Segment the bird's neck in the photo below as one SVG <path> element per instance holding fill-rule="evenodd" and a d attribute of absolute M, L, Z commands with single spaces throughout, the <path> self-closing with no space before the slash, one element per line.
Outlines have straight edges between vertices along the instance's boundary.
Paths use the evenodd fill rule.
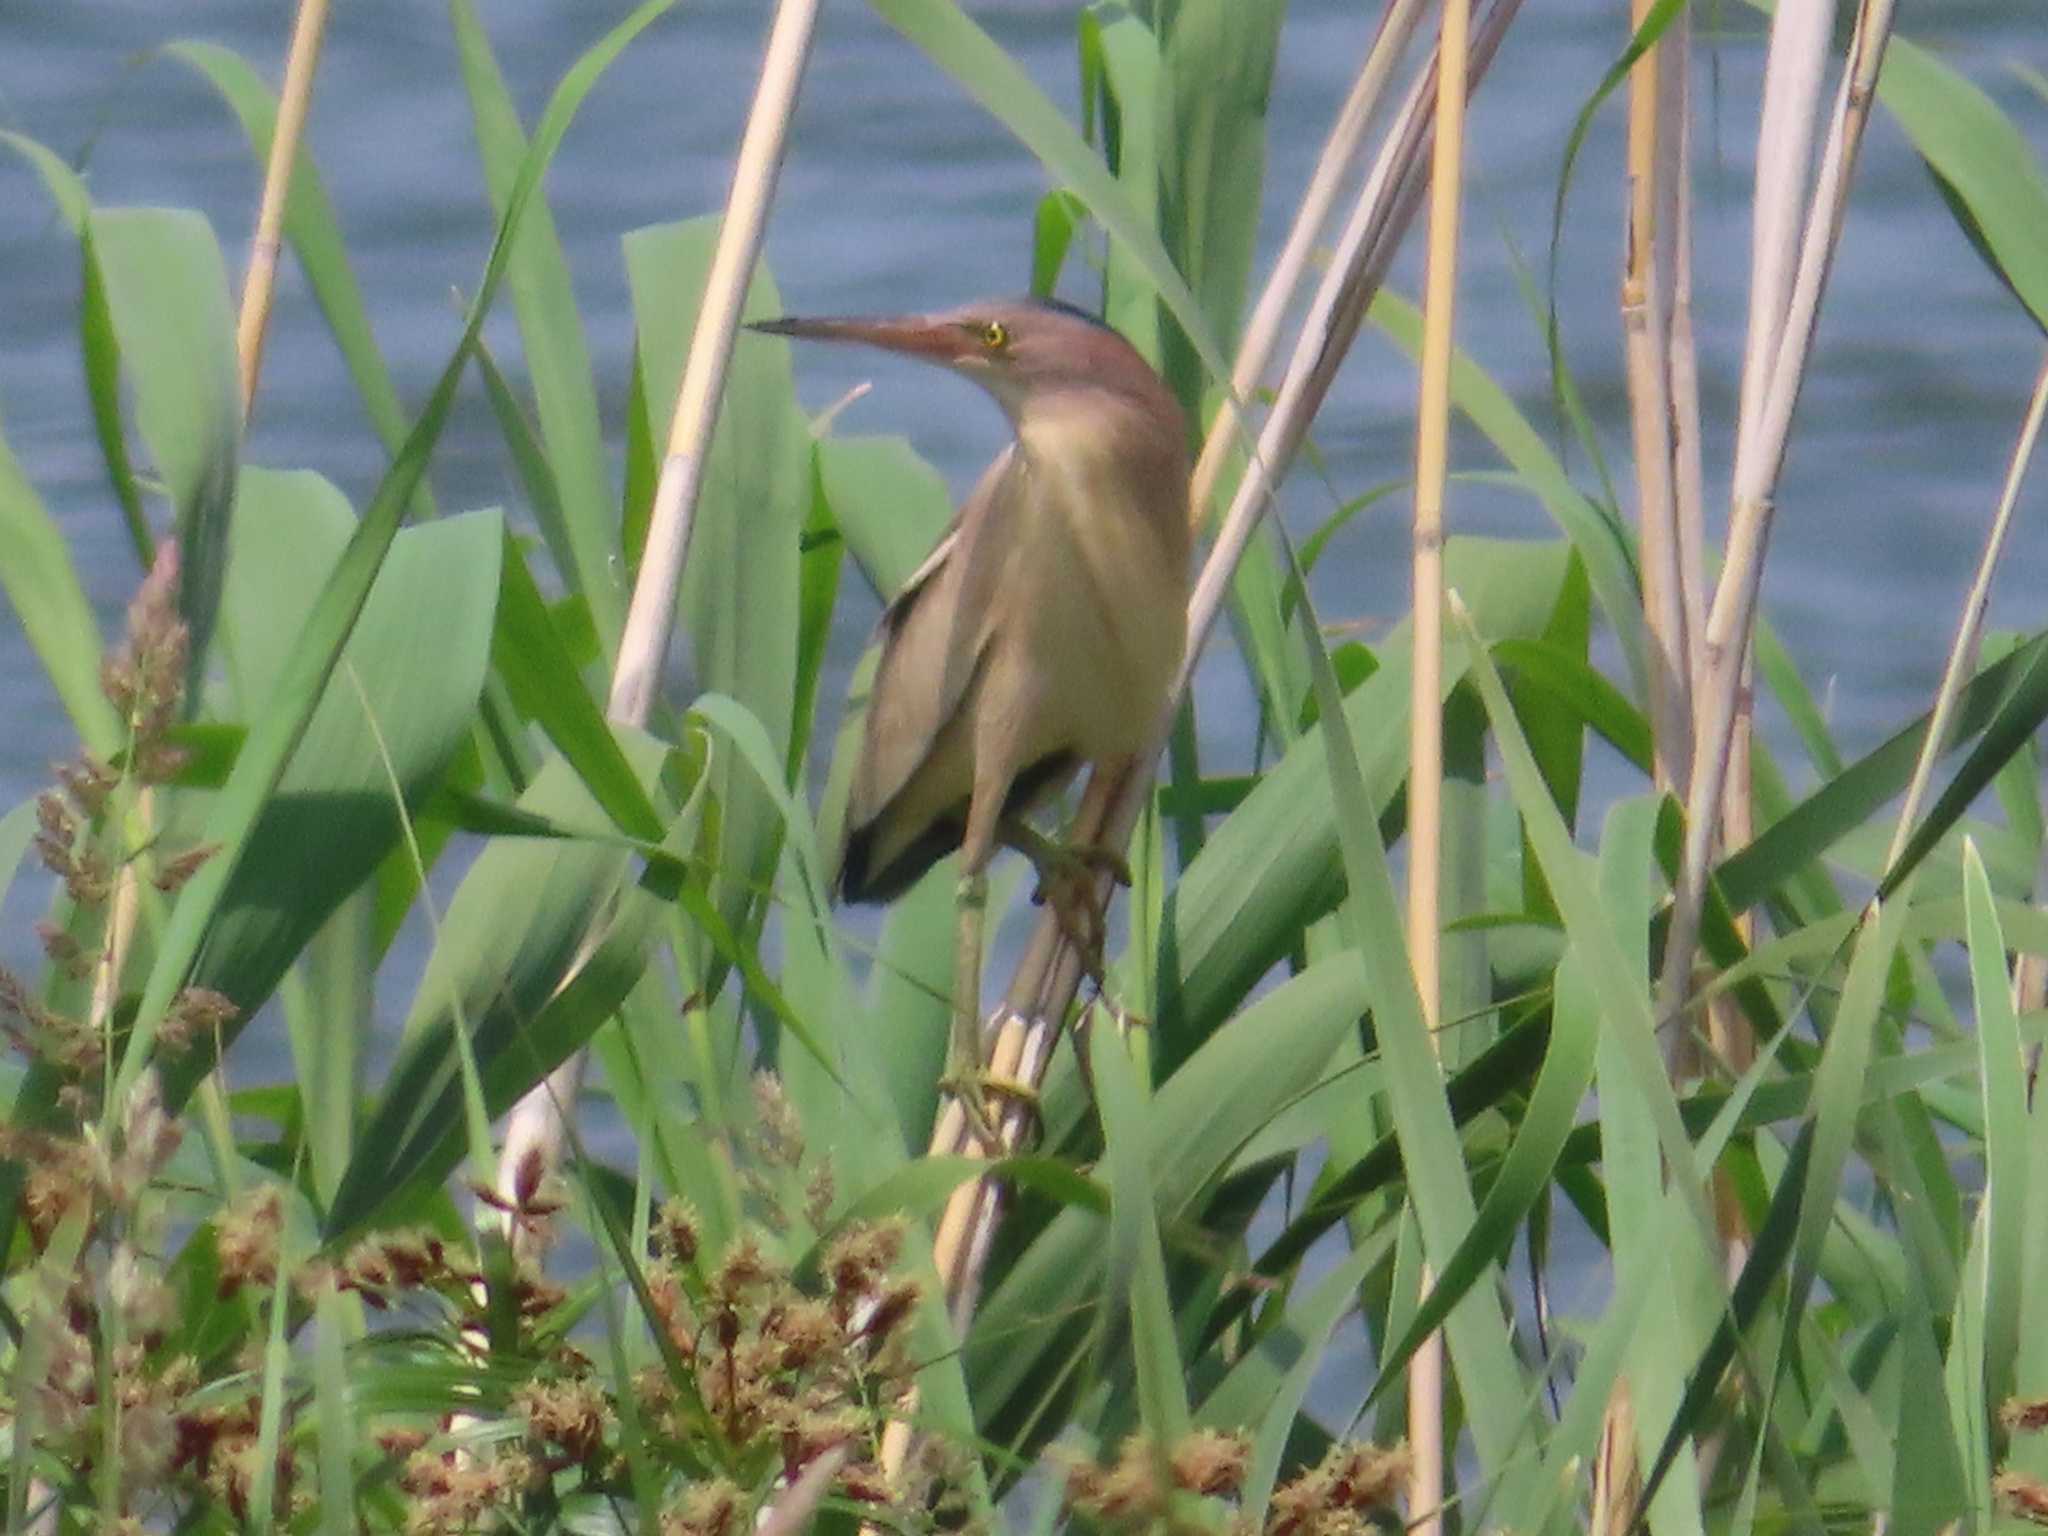
<path fill-rule="evenodd" d="M 1087 465 L 1092 474 L 1156 485 L 1163 478 L 1185 480 L 1188 472 L 1178 413 L 1149 410 L 1109 390 L 1073 390 L 1031 401 L 1013 417 L 1018 442 L 1026 458 L 1036 464 Z"/>

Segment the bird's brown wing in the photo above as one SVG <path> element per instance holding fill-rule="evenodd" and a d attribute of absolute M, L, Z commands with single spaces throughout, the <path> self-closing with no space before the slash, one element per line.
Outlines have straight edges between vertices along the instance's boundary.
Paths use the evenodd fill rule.
<path fill-rule="evenodd" d="M 922 824 L 966 795 L 971 779 L 971 753 L 963 732 L 946 730 L 960 713 L 991 632 L 1002 573 L 1003 526 L 1011 516 L 1023 463 L 1013 444 L 991 464 L 943 538 L 885 610 L 877 630 L 881 650 L 867 704 L 865 728 L 846 813 L 847 854 L 865 842 L 882 861 L 917 839 L 926 827 L 888 825 L 906 816 Z"/>

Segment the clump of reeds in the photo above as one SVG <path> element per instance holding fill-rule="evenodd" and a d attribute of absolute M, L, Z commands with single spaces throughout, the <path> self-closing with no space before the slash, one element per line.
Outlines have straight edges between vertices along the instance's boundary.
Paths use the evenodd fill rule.
<path fill-rule="evenodd" d="M 825 1242 L 807 1279 L 771 1253 L 772 1235 L 822 1223 L 833 1196 L 826 1172 L 793 1182 L 804 1152 L 800 1127 L 772 1076 L 756 1082 L 754 1129 L 731 1147 L 756 1228 L 711 1259 L 689 1206 L 673 1200 L 654 1219 L 640 1274 L 659 1362 L 620 1382 L 571 1340 L 571 1297 L 531 1260 L 426 1228 L 368 1234 L 344 1249 L 312 1253 L 292 1235 L 294 1194 L 287 1182 L 254 1182 L 188 1218 L 207 1193 L 171 1170 L 186 1132 L 151 1070 L 116 1104 L 105 1099 L 120 1044 L 120 889 L 176 891 L 211 850 L 174 847 L 155 831 L 141 796 L 177 776 L 189 645 L 176 605 L 178 552 L 167 542 L 129 610 L 127 636 L 102 669 L 103 689 L 125 727 L 125 749 L 110 761 L 81 752 L 39 802 L 36 853 L 62 888 L 54 919 L 38 926 L 51 971 L 45 986 L 0 970 L 0 1032 L 33 1070 L 58 1076 L 53 1114 L 0 1129 L 0 1153 L 23 1168 L 15 1216 L 39 1271 L 17 1357 L 18 1397 L 4 1411 L 38 1480 L 24 1492 L 29 1515 L 70 1507 L 128 1521 L 293 1520 L 330 1495 L 315 1438 L 293 1428 L 319 1397 L 292 1390 L 272 1344 L 278 1307 L 287 1342 L 338 1296 L 370 1315 L 404 1316 L 408 1348 L 478 1372 L 475 1413 L 367 1412 L 357 1426 L 352 1472 L 396 1490 L 404 1529 L 427 1536 L 523 1519 L 577 1496 L 660 1498 L 660 1527 L 676 1536 L 741 1536 L 780 1500 L 846 1499 L 901 1529 L 959 1528 L 959 1467 L 934 1463 L 920 1483 L 946 1491 L 904 1508 L 878 1467 L 883 1426 L 908 1410 L 915 1370 L 906 1340 L 919 1289 L 897 1272 L 905 1234 L 900 1224 L 848 1224 Z M 157 1049 L 175 1053 L 218 1032 L 235 1014 L 225 996 L 187 987 L 156 1034 Z M 560 1205 L 559 1177 L 520 1186 L 515 1218 L 536 1219 Z M 376 1352 L 380 1337 L 356 1328 L 351 1350 Z"/>

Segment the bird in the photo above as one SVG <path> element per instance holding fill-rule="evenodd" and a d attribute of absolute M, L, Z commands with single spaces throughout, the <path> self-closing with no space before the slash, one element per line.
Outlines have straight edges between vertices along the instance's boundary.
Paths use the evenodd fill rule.
<path fill-rule="evenodd" d="M 977 1128 L 987 1127 L 986 1107 L 960 1086 L 980 1079 L 979 987 L 987 867 L 1000 845 L 1024 852 L 1071 935 L 1078 872 L 1107 866 L 1129 880 L 1115 851 L 1053 843 L 1025 820 L 1087 764 L 1100 768 L 1130 759 L 1153 743 L 1185 650 L 1191 557 L 1188 439 L 1179 400 L 1144 357 L 1117 331 L 1074 305 L 1033 298 L 977 302 L 947 311 L 882 317 L 791 317 L 753 322 L 752 330 L 790 338 L 857 343 L 938 365 L 980 386 L 1006 414 L 1014 436 L 984 471 L 935 548 L 887 604 L 833 884 L 841 901 L 889 902 L 949 853 L 960 850 L 950 1085 Z M 1100 975 L 1101 918 L 1088 883 L 1082 896 L 1093 922 L 1092 968 Z"/>

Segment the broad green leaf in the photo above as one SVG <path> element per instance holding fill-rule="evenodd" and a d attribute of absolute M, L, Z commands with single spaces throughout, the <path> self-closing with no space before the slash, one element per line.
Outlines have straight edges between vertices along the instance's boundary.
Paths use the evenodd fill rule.
<path fill-rule="evenodd" d="M 122 728 L 98 681 L 101 644 L 96 619 L 83 591 L 62 534 L 15 459 L 0 426 L 0 587 L 81 739 L 88 749 L 105 760 L 123 745 Z"/>
<path fill-rule="evenodd" d="M 1902 1336 L 1900 1387 L 1894 1441 L 1897 1451 L 1887 1526 L 1905 1536 L 1932 1536 L 1955 1527 L 1970 1512 L 1970 1502 L 1950 1425 L 1936 1333 L 1938 1322 L 1954 1326 L 1953 1319 L 1938 1319 L 1930 1309 L 1925 1292 L 1915 1286 L 1897 1325 Z"/>
<path fill-rule="evenodd" d="M 344 899 L 312 938 L 281 982 L 280 992 L 304 1117 L 313 1190 L 322 1204 L 332 1201 L 354 1146 L 364 1048 L 374 1035 L 377 952 L 375 941 L 376 890 L 367 883 Z"/>
<path fill-rule="evenodd" d="M 1266 117 L 1281 29 L 1286 12 L 1285 0 L 1179 0 L 1160 9 L 1163 100 L 1159 104 L 1163 193 L 1162 216 L 1168 247 L 1197 297 L 1211 334 L 1226 343 L 1236 337 L 1258 235 L 1265 156 Z M 1183 398 L 1199 399 L 1199 389 Z"/>
<path fill-rule="evenodd" d="M 1169 900 L 1158 959 L 1160 1056 L 1167 1070 L 1235 1008 L 1258 979 L 1293 949 L 1305 925 L 1331 911 L 1342 891 L 1342 867 L 1324 750 L 1317 731 L 1307 733 L 1210 835 L 1198 857 L 1184 871 Z M 1452 538 L 1445 549 L 1449 576 L 1497 638 L 1540 636 L 1554 608 L 1569 556 L 1560 544 Z M 1384 815 L 1405 781 L 1411 680 L 1408 626 L 1403 622 L 1377 648 L 1381 667 L 1346 697 L 1343 714 L 1354 738 L 1363 781 L 1377 813 Z M 1462 657 L 1446 657 L 1446 694 L 1462 676 Z"/>
<path fill-rule="evenodd" d="M 1598 1014 L 1581 995 L 1578 1007 L 1558 1009 L 1554 1016 L 1548 1051 L 1512 1146 L 1458 1248 L 1443 1265 L 1405 1336 L 1381 1355 L 1379 1369 L 1382 1382 L 1393 1379 L 1425 1337 L 1443 1324 L 1462 1297 L 1511 1252 L 1520 1227 L 1538 1201 L 1548 1197 L 1552 1174 L 1593 1074 L 1594 1049 L 1598 1035 Z M 1560 999 L 1566 994 L 1566 983 L 1559 981 Z"/>
<path fill-rule="evenodd" d="M 1452 1287 L 1439 1287 L 1445 1336 L 1484 1472 L 1501 1481 L 1511 1506 L 1525 1497 L 1524 1472 L 1515 1472 L 1515 1449 L 1527 1429 L 1521 1380 L 1507 1328 L 1490 1287 L 1474 1289 L 1512 1239 L 1481 1249 L 1471 1245 L 1477 1214 L 1443 1080 L 1438 1044 L 1429 1032 L 1446 994 L 1426 1002 L 1419 992 L 1373 799 L 1367 791 L 1354 740 L 1347 730 L 1320 731 L 1347 886 L 1336 926 L 1363 963 L 1371 982 L 1373 1032 L 1384 1086 L 1386 1111 L 1404 1158 L 1415 1218 L 1431 1267 L 1451 1276 Z M 1294 564 L 1295 592 L 1308 642 L 1304 650 L 1324 719 L 1340 719 L 1341 704 L 1306 584 Z M 1411 1352 L 1421 1335 L 1406 1342 Z"/>
<path fill-rule="evenodd" d="M 1668 1188 L 1658 1144 L 1655 1108 L 1636 1083 L 1629 1051 L 1617 1032 L 1637 1024 L 1626 1019 L 1601 1032 L 1596 1053 L 1601 1162 L 1608 1220 L 1607 1243 L 1619 1288 L 1644 1287 L 1663 1297 L 1659 1325 L 1641 1328 L 1626 1342 L 1624 1357 L 1634 1419 L 1634 1454 L 1641 1459 L 1657 1454 L 1657 1434 L 1678 1412 L 1684 1367 L 1701 1349 L 1718 1321 L 1718 1307 L 1701 1320 L 1693 1309 L 1692 1258 L 1703 1251 L 1696 1237 L 1688 1244 L 1668 1224 L 1684 1212 L 1686 1202 Z M 1650 915 L 1655 901 L 1653 840 L 1658 808 L 1656 797 L 1638 795 L 1609 810 L 1600 844 L 1600 889 L 1615 940 L 1626 962 L 1647 976 L 1650 963 Z M 1676 1472 L 1651 1505 L 1651 1518 L 1661 1536 L 1697 1536 L 1700 1521 L 1693 1447 L 1687 1442 L 1676 1452 Z M 1576 949 L 1556 973 L 1553 1030 L 1570 1016 L 1599 1016 L 1599 1003 Z"/>
<path fill-rule="evenodd" d="M 938 1081 L 943 1074 L 950 1027 L 952 976 L 951 940 L 956 913 L 954 881 L 943 874 L 921 881 L 888 908 L 869 973 L 869 994 L 864 1029 L 870 1048 L 890 1064 L 887 1080 L 905 1147 L 921 1149 L 928 1140 L 938 1108 Z M 1007 910 L 1010 897 L 999 880 L 991 882 L 990 912 Z"/>
<path fill-rule="evenodd" d="M 1276 1112 L 1313 1084 L 1342 1034 L 1353 1029 L 1367 1002 L 1365 974 L 1354 956 L 1339 955 L 1311 967 L 1240 1011 L 1156 1090 L 1147 1115 L 1148 1165 L 1159 1229 L 1168 1234 L 1199 1218 L 1201 1204 L 1232 1165 L 1239 1150 Z M 1099 1216 L 1070 1208 L 1053 1219 L 1006 1271 L 978 1308 L 967 1346 L 967 1371 L 982 1422 L 998 1435 L 1025 1428 L 1036 1419 L 1041 1391 L 1054 1391 L 1083 1357 L 1096 1305 L 1102 1304 L 1103 1227 Z"/>
<path fill-rule="evenodd" d="M 319 1512 L 321 1536 L 353 1536 L 358 1530 L 354 1468 L 357 1415 L 347 1363 L 347 1348 L 355 1331 L 349 1325 L 349 1306 L 338 1289 L 323 1285 L 316 1302 L 313 1403 L 319 1471 Z"/>
<path fill-rule="evenodd" d="M 1120 1325 L 1129 1328 L 1140 1420 L 1152 1444 L 1163 1449 L 1178 1442 L 1190 1424 L 1183 1368 L 1176 1341 L 1153 1190 L 1147 1168 L 1146 1090 L 1140 1083 L 1126 1042 L 1115 1029 L 1092 1029 L 1089 1042 L 1103 1121 L 1111 1199 L 1106 1285 L 1112 1306 L 1124 1312 Z M 1110 1311 L 1105 1310 L 1100 1326 L 1107 1326 Z"/>
<path fill-rule="evenodd" d="M 1899 121 L 1937 179 L 1955 215 L 1996 272 L 2030 312 L 2036 324 L 2048 330 L 2048 187 L 2027 138 L 1989 96 L 1955 69 L 1906 39 L 1894 37 L 1887 47 L 1878 86 L 1878 97 Z"/>
<path fill-rule="evenodd" d="M 1701 1193 L 1701 1181 L 1657 1044 L 1657 1021 L 1648 992 L 1646 966 L 1630 964 L 1617 940 L 1586 865 L 1554 805 L 1469 610 L 1454 602 L 1459 628 L 1471 651 L 1471 670 L 1491 720 L 1511 792 L 1563 918 L 1568 936 L 1583 960 L 1606 1027 L 1623 1047 L 1632 1082 L 1647 1106 L 1672 1183 L 1688 1195 L 1702 1237 L 1711 1242 L 1713 1227 Z"/>
<path fill-rule="evenodd" d="M 435 946 L 407 1017 L 404 1040 L 325 1224 L 330 1241 L 375 1221 L 378 1212 L 416 1186 L 437 1184 L 462 1156 L 461 1071 L 456 1031 L 470 1041 L 487 1113 L 501 1114 L 585 1042 L 639 980 L 657 902 L 632 886 L 633 853 L 610 843 L 494 838 L 471 867 L 438 925 Z M 603 825 L 603 813 L 573 770 L 558 758 L 547 763 L 520 803 L 553 821 Z M 660 743 L 638 737 L 631 750 L 640 771 L 652 776 L 664 754 Z"/>
<path fill-rule="evenodd" d="M 73 235 L 81 235 L 91 210 L 91 199 L 83 178 L 58 155 L 34 139 L 10 130 L 0 130 L 0 144 L 12 149 L 38 173 L 60 216 Z"/>
<path fill-rule="evenodd" d="M 1562 710 L 1566 718 L 1594 730 L 1646 774 L 1651 766 L 1651 732 L 1646 716 L 1582 655 L 1574 654 L 1548 640 L 1507 639 L 1493 648 L 1497 664 L 1513 673 L 1516 682 L 1540 695 L 1540 713 L 1551 720 Z M 1527 730 L 1534 725 L 1531 708 L 1519 710 Z"/>
<path fill-rule="evenodd" d="M 1105 25 L 1097 13 L 1085 13 L 1083 25 L 1093 33 L 1082 43 L 1099 57 L 1104 156 L 1145 228 L 1162 240 L 1159 205 L 1163 194 L 1162 135 L 1168 127 L 1160 46 L 1152 28 L 1135 16 L 1112 16 Z M 1159 301 L 1137 257 L 1112 241 L 1103 261 L 1103 318 L 1164 372 L 1167 365 Z M 1179 380 L 1184 405 L 1200 400 L 1199 373 Z"/>
<path fill-rule="evenodd" d="M 537 722 L 620 831 L 639 840 L 660 841 L 661 821 L 568 652 L 521 553 L 507 529 L 503 560 L 503 580 L 491 650 L 493 663 L 521 714 Z"/>
<path fill-rule="evenodd" d="M 1038 297 L 1051 297 L 1056 289 L 1065 260 L 1075 237 L 1083 228 L 1087 214 L 1086 206 L 1069 192 L 1057 189 L 1041 198 L 1035 215 L 1030 293 Z"/>
<path fill-rule="evenodd" d="M 1985 1189 L 1982 1210 L 1983 1400 L 1970 1406 L 1980 1412 L 1993 1412 L 2014 1394 L 2021 1321 L 2020 1303 L 2025 1260 L 2025 1217 L 2034 1170 L 2029 1168 L 2027 1140 L 2027 1067 L 2005 959 L 2006 945 L 1993 904 L 1988 879 L 1974 845 L 1966 843 L 1964 883 L 1972 989 L 1976 1012 L 1984 1122 Z"/>
<path fill-rule="evenodd" d="M 293 756 L 250 832 L 246 856 L 230 878 L 194 963 L 192 981 L 226 994 L 243 1012 L 223 1033 L 229 1042 L 271 993 L 289 964 L 348 895 L 359 888 L 403 835 L 399 817 L 425 801 L 468 733 L 486 670 L 497 593 L 502 521 L 496 513 L 472 513 L 406 531 L 395 540 Z M 279 661 L 346 544 L 352 521 L 338 491 L 310 472 L 287 474 L 250 468 L 243 473 L 248 517 L 239 519 L 230 584 L 242 688 L 259 722 L 282 707 Z M 210 1052 L 201 1049 L 167 1072 L 167 1084 L 189 1085 Z"/>
<path fill-rule="evenodd" d="M 180 612 L 190 631 L 190 677 L 201 679 L 220 599 L 237 478 L 241 425 L 234 338 L 225 265 L 211 229 L 200 215 L 180 209 L 95 209 L 86 220 L 86 246 L 104 293 L 123 372 L 133 386 L 137 424 L 168 492 L 180 549 Z"/>
<path fill-rule="evenodd" d="M 615 654 L 628 598 L 593 374 L 567 264 L 544 193 L 537 196 L 511 246 L 505 278 L 519 323 L 525 359 L 568 545 L 552 551 L 563 581 L 587 600 L 605 658 Z M 450 12 L 480 156 L 495 212 L 504 217 L 527 147 L 515 108 L 472 0 L 450 0 Z"/>
<path fill-rule="evenodd" d="M 817 443 L 818 469 L 827 505 L 838 528 L 873 590 L 886 602 L 894 597 L 939 541 L 952 516 L 946 481 L 901 437 L 827 437 Z"/>

